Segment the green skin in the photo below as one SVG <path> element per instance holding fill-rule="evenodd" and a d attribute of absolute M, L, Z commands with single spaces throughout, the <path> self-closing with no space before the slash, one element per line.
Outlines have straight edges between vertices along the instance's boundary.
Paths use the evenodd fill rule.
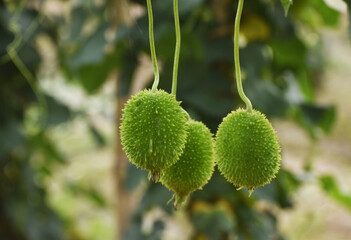
<path fill-rule="evenodd" d="M 170 167 L 162 171 L 161 178 L 161 183 L 169 189 L 174 191 L 175 206 L 176 208 L 182 205 L 186 200 L 190 193 L 201 188 L 208 182 L 212 175 L 215 164 L 214 160 L 213 141 L 212 135 L 207 127 L 203 123 L 192 120 L 189 120 L 188 125 L 188 133 L 187 142 L 183 153 L 180 157 L 179 161 Z"/>
<path fill-rule="evenodd" d="M 179 157 L 182 153 L 186 142 L 187 132 L 187 115 L 180 106 L 180 102 L 176 101 L 175 96 L 162 90 L 145 90 L 140 92 L 130 100 L 126 104 L 122 118 L 121 131 L 121 138 L 124 149 L 130 161 L 138 167 L 148 170 L 156 183 L 159 179 L 160 172 L 164 169 L 169 167 L 178 161 Z"/>
<path fill-rule="evenodd" d="M 273 128 L 270 123 L 263 114 L 258 111 L 254 110 L 251 113 L 245 110 L 239 109 L 228 114 L 220 125 L 216 136 L 215 155 L 219 170 L 227 180 L 240 188 L 246 187 L 251 193 L 255 188 L 262 186 L 270 182 L 275 176 L 279 170 L 281 158 L 280 153 L 280 148 L 277 137 Z"/>

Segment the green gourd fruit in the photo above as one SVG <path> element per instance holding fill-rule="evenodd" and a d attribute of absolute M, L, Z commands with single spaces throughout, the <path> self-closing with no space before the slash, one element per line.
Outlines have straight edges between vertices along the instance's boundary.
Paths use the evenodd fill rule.
<path fill-rule="evenodd" d="M 220 125 L 216 136 L 215 151 L 215 157 L 220 171 L 228 181 L 241 188 L 247 188 L 251 194 L 255 188 L 262 186 L 270 182 L 275 176 L 279 169 L 281 157 L 280 154 L 280 147 L 274 130 L 270 123 L 264 115 L 258 111 L 254 110 L 251 112 L 239 108 L 237 111 L 233 111 L 225 117 Z"/>
<path fill-rule="evenodd" d="M 187 140 L 183 154 L 180 157 L 179 161 L 170 167 L 162 171 L 160 182 L 175 193 L 173 197 L 175 200 L 174 204 L 175 208 L 182 205 L 186 200 L 189 194 L 194 191 L 200 189 L 208 182 L 212 175 L 215 166 L 214 157 L 214 152 L 213 147 L 214 143 L 211 132 L 203 123 L 189 119 L 188 126 L 188 133 Z"/>
<path fill-rule="evenodd" d="M 125 106 L 123 113 L 121 127 L 121 138 L 124 149 L 130 161 L 138 167 L 148 170 L 154 182 L 158 182 L 161 171 L 169 167 L 178 161 L 179 157 L 182 153 L 185 146 L 187 134 L 187 116 L 184 110 L 180 107 L 180 103 L 176 100 L 174 95 L 161 90 L 143 90 L 129 100 Z"/>

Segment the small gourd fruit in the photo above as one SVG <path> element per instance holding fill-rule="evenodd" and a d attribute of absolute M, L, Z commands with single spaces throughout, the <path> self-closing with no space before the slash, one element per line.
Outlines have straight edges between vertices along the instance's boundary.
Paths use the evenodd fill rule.
<path fill-rule="evenodd" d="M 280 154 L 280 147 L 274 130 L 270 123 L 264 115 L 258 111 L 254 110 L 251 112 L 239 108 L 237 111 L 233 111 L 225 117 L 223 121 L 220 125 L 216 136 L 215 155 L 219 170 L 228 181 L 239 187 L 239 189 L 246 187 L 251 194 L 254 189 L 269 183 L 279 170 L 281 157 Z"/>
<path fill-rule="evenodd" d="M 129 100 L 125 106 L 123 112 L 121 127 L 121 138 L 124 149 L 130 161 L 138 167 L 148 170 L 154 182 L 159 182 L 160 172 L 164 169 L 169 167 L 178 161 L 179 157 L 182 153 L 186 142 L 187 130 L 186 123 L 187 119 L 187 115 L 180 106 L 180 102 L 176 100 L 174 95 L 161 90 L 143 90 Z"/>
<path fill-rule="evenodd" d="M 208 182 L 212 175 L 215 166 L 213 145 L 214 143 L 211 132 L 203 123 L 189 119 L 188 126 L 188 133 L 187 140 L 183 154 L 180 157 L 179 161 L 170 167 L 161 172 L 161 183 L 171 190 L 175 193 L 173 197 L 175 200 L 174 204 L 175 208 L 181 206 L 186 200 L 189 194 L 194 191 L 200 189 Z"/>

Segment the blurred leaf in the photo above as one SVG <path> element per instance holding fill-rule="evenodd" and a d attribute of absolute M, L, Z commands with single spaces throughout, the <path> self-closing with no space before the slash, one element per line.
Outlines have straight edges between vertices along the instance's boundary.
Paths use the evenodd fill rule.
<path fill-rule="evenodd" d="M 98 64 L 99 63 L 103 60 L 104 56 L 104 49 L 106 42 L 105 36 L 105 32 L 108 28 L 108 24 L 106 23 L 104 24 L 100 24 L 99 27 L 94 34 L 92 34 L 82 45 L 81 43 L 81 48 L 74 55 L 70 60 L 70 67 L 73 68 L 78 68 L 84 65 Z"/>
<path fill-rule="evenodd" d="M 235 187 L 230 183 L 221 175 L 220 174 L 218 170 L 216 169 L 212 177 L 208 183 L 204 186 L 202 190 L 195 191 L 192 195 L 192 199 L 195 201 L 198 199 L 209 202 L 213 201 L 214 199 L 223 198 L 235 204 L 238 200 L 239 202 L 241 192 L 240 191 L 236 191 Z M 217 186 L 222 186 L 220 187 Z"/>
<path fill-rule="evenodd" d="M 103 135 L 100 132 L 93 124 L 89 123 L 89 128 L 90 132 L 93 137 L 93 138 L 99 147 L 103 147 L 107 144 L 105 139 Z"/>
<path fill-rule="evenodd" d="M 254 42 L 249 44 L 244 48 L 240 50 L 240 60 L 242 67 L 247 75 L 247 79 L 249 80 L 252 78 L 257 78 L 261 77 L 263 69 L 268 65 L 270 64 L 270 60 L 269 62 L 266 55 L 265 57 L 264 51 L 266 47 L 266 45 L 261 43 L 256 43 Z M 234 73 L 234 68 L 233 71 Z"/>
<path fill-rule="evenodd" d="M 302 41 L 296 38 L 290 38 L 286 39 L 276 39 L 271 41 L 270 44 L 273 50 L 274 62 L 279 66 L 285 68 L 283 67 L 292 68 L 301 68 L 305 67 L 306 63 L 307 50 L 305 45 L 304 45 Z"/>
<path fill-rule="evenodd" d="M 314 101 L 314 88 L 312 79 L 309 77 L 307 72 L 303 70 L 301 70 L 298 75 L 297 77 L 297 81 L 299 85 L 301 92 L 303 95 L 306 102 L 312 104 Z"/>
<path fill-rule="evenodd" d="M 251 100 L 254 108 L 259 110 L 265 114 L 270 117 L 281 117 L 286 116 L 289 106 L 289 104 L 285 98 L 281 90 L 271 83 L 256 79 L 252 79 L 244 84 L 246 91 L 247 95 Z"/>
<path fill-rule="evenodd" d="M 107 80 L 112 69 L 118 68 L 124 66 L 125 62 L 124 55 L 126 50 L 124 42 L 118 42 L 115 46 L 115 52 L 105 55 L 103 60 L 96 64 L 92 64 L 84 65 L 80 67 L 78 72 L 79 80 L 80 84 L 83 86 L 87 93 L 92 94 L 96 93 Z"/>
<path fill-rule="evenodd" d="M 27 222 L 26 229 L 27 236 L 29 240 L 47 240 L 45 239 L 59 240 L 63 239 L 63 229 L 62 224 L 54 212 L 49 210 L 44 211 L 42 210 L 38 212 L 36 209 L 32 209 L 29 213 L 28 219 L 31 219 Z"/>
<path fill-rule="evenodd" d="M 124 180 L 125 186 L 127 190 L 131 191 L 135 189 L 139 185 L 142 180 L 146 180 L 148 175 L 148 172 L 145 170 L 139 169 L 133 164 L 128 161 L 128 168 L 127 172 L 126 177 Z"/>
<path fill-rule="evenodd" d="M 32 136 L 29 138 L 29 142 L 33 151 L 37 151 L 43 153 L 42 157 L 44 158 L 46 164 L 50 165 L 48 164 L 52 161 L 53 161 L 61 163 L 66 163 L 66 159 L 62 152 L 59 151 L 56 144 L 45 134 L 45 133 L 41 132 L 39 134 Z"/>
<path fill-rule="evenodd" d="M 278 231 L 277 224 L 277 220 L 275 216 L 271 213 L 267 211 L 262 213 L 258 212 L 254 212 L 247 222 L 245 228 L 241 229 L 240 234 L 241 238 L 244 239 L 267 240 L 268 239 L 281 240 L 283 239 L 279 233 Z"/>
<path fill-rule="evenodd" d="M 287 101 L 291 104 L 296 105 L 305 102 L 305 97 L 301 91 L 301 88 L 298 83 L 294 75 L 290 72 L 286 72 L 283 77 L 284 80 L 287 86 L 285 91 L 284 92 L 284 96 Z"/>
<path fill-rule="evenodd" d="M 317 139 L 321 136 L 321 132 L 326 134 L 329 134 L 335 121 L 335 117 L 336 111 L 334 106 L 329 106 L 323 107 L 306 104 L 301 104 L 300 107 L 294 110 L 293 115 L 294 119 L 303 127 L 308 131 L 313 139 Z"/>
<path fill-rule="evenodd" d="M 339 12 L 336 10 L 328 6 L 324 0 L 323 1 L 319 0 L 310 0 L 311 5 L 316 9 L 318 9 L 318 13 L 319 13 L 323 20 L 324 24 L 332 26 L 336 26 L 336 25 L 339 21 Z"/>
<path fill-rule="evenodd" d="M 214 208 L 207 211 L 203 211 L 196 214 L 192 217 L 192 222 L 194 223 L 194 227 L 199 231 L 205 233 L 208 238 L 212 240 L 216 240 L 227 239 L 223 236 L 228 236 L 230 232 L 234 231 L 235 224 L 233 220 L 223 210 Z"/>
<path fill-rule="evenodd" d="M 133 75 L 137 67 L 139 62 L 138 61 L 137 50 L 139 49 L 135 49 L 134 46 L 130 46 L 125 52 L 123 55 L 124 59 L 123 63 L 120 67 L 120 77 L 119 75 L 120 81 L 120 86 L 118 90 L 118 95 L 125 96 L 127 96 L 132 83 Z"/>
<path fill-rule="evenodd" d="M 293 3 L 293 0 L 281 0 L 281 2 L 284 8 L 286 16 L 288 13 L 288 11 L 290 7 Z"/>
<path fill-rule="evenodd" d="M 321 186 L 326 192 L 329 196 L 344 206 L 351 210 L 351 195 L 350 193 L 348 194 L 342 192 L 338 186 L 333 176 L 323 176 L 319 178 L 319 182 Z"/>
<path fill-rule="evenodd" d="M 157 46 L 158 58 L 164 61 L 169 61 L 174 58 L 175 42 L 175 36 L 173 23 L 166 23 L 159 27 L 158 32 L 159 38 L 156 43 Z M 180 54 L 180 61 L 191 58 L 199 60 L 203 59 L 204 51 L 201 40 L 200 36 L 191 32 L 186 31 L 182 31 L 182 44 Z"/>
<path fill-rule="evenodd" d="M 80 35 L 84 24 L 88 18 L 90 14 L 86 9 L 80 6 L 73 9 L 73 10 L 71 13 L 71 18 L 72 18 L 69 24 L 68 25 L 69 30 L 68 28 L 69 33 L 68 34 L 68 38 L 65 40 L 68 42 L 72 42 L 77 41 Z"/>
<path fill-rule="evenodd" d="M 45 97 L 47 105 L 47 115 L 46 122 L 48 126 L 54 126 L 67 121 L 69 120 L 71 116 L 71 112 L 69 108 L 65 105 L 59 102 L 54 98 L 50 96 L 46 95 Z"/>
<path fill-rule="evenodd" d="M 161 240 L 162 232 L 163 229 L 164 231 L 164 223 L 160 221 L 157 221 L 153 223 L 152 230 L 153 230 L 152 233 L 148 234 L 147 235 L 142 233 L 142 227 L 141 223 L 137 222 L 131 225 L 126 231 L 122 239 L 126 239 L 127 240 L 131 239 L 136 240 Z"/>
<path fill-rule="evenodd" d="M 14 119 L 9 119 L 9 121 L 0 126 L 0 163 L 5 160 L 4 155 L 10 153 L 8 152 L 13 151 L 19 147 L 24 143 L 24 138 L 21 132 L 20 131 L 20 123 Z"/>
<path fill-rule="evenodd" d="M 205 58 L 205 60 L 209 62 L 223 61 L 223 60 L 226 60 L 232 62 L 233 61 L 233 51 L 235 50 L 233 49 L 233 42 L 232 40 L 231 37 L 221 37 L 221 38 L 213 39 L 213 41 L 204 41 L 203 45 L 204 45 L 204 50 L 201 50 L 202 52 L 204 52 Z M 203 54 L 200 54 L 200 49 L 197 51 L 198 53 L 197 55 L 199 57 L 202 56 Z M 233 49 L 233 51 L 230 51 L 229 49 Z M 189 49 L 188 52 L 191 53 Z M 241 55 L 244 56 L 245 54 Z M 193 34 L 193 33 L 190 33 L 190 34 Z M 189 47 L 192 47 L 192 46 L 189 46 Z"/>
<path fill-rule="evenodd" d="M 79 70 L 79 81 L 80 83 L 86 91 L 86 92 L 91 94 L 97 91 L 107 79 L 109 72 L 107 65 L 103 63 L 104 64 L 92 65 L 86 65 L 82 66 Z"/>
<path fill-rule="evenodd" d="M 330 7 L 326 4 L 325 0 L 309 0 L 307 1 L 296 1 L 296 5 L 298 5 L 294 12 L 298 17 L 301 20 L 308 24 L 315 29 L 319 29 L 322 25 L 335 26 L 339 23 L 339 19 L 340 13 L 336 10 Z"/>
<path fill-rule="evenodd" d="M 104 199 L 101 195 L 98 190 L 92 187 L 88 187 L 81 185 L 83 184 L 78 184 L 74 182 L 66 182 L 66 186 L 70 192 L 76 196 L 80 196 L 85 198 L 89 200 L 96 205 L 100 207 L 105 207 L 106 205 L 106 203 Z"/>
<path fill-rule="evenodd" d="M 298 189 L 301 184 L 300 180 L 290 172 L 283 169 L 280 169 L 275 180 L 274 178 L 271 183 L 259 188 L 255 189 L 254 193 L 253 193 L 252 197 L 260 199 L 264 199 L 278 205 L 283 208 L 292 207 L 292 202 L 291 198 L 293 193 Z"/>
<path fill-rule="evenodd" d="M 143 240 L 145 239 L 145 235 L 144 237 L 141 231 L 142 227 L 140 222 L 134 221 L 133 221 L 126 230 L 123 235 L 123 238 L 121 239 L 128 239 Z"/>
<path fill-rule="evenodd" d="M 231 111 L 234 105 L 234 102 L 232 98 L 231 93 L 228 88 L 229 85 L 220 73 L 211 72 L 207 72 L 201 69 L 196 69 L 195 66 L 188 66 L 189 74 L 186 78 L 182 78 L 185 83 L 188 78 L 189 83 L 195 84 L 193 86 L 189 85 L 187 89 L 183 89 L 186 87 L 182 87 L 181 91 L 184 92 L 180 95 L 182 100 L 184 98 L 184 103 L 188 104 L 209 116 L 224 116 Z M 194 79 L 189 79 L 192 75 L 198 73 L 199 73 L 198 77 L 204 75 L 203 78 L 198 78 L 197 81 Z M 200 72 L 196 71 L 201 71 L 203 72 L 200 76 Z"/>
<path fill-rule="evenodd" d="M 172 204 L 167 204 L 168 202 L 172 197 L 173 193 L 171 192 L 159 183 L 156 184 L 150 181 L 149 180 L 148 185 L 143 197 L 134 214 L 136 218 L 137 217 L 140 217 L 147 210 L 155 206 L 158 206 L 162 208 L 169 213 L 171 213 L 173 209 L 173 208 Z"/>

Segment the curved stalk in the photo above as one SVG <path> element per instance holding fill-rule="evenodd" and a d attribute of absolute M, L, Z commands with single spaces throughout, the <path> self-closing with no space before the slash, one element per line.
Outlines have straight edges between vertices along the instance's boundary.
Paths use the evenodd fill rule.
<path fill-rule="evenodd" d="M 178 0 L 174 0 L 173 4 L 174 12 L 174 16 L 176 35 L 176 43 L 174 59 L 173 71 L 172 86 L 172 95 L 173 93 L 176 97 L 177 86 L 178 68 L 179 63 L 179 59 L 181 43 L 181 36 L 179 19 L 178 2 Z"/>
<path fill-rule="evenodd" d="M 245 95 L 242 84 L 241 73 L 239 57 L 239 37 L 240 23 L 242 12 L 244 1 L 245 0 L 239 0 L 239 2 L 235 20 L 234 35 L 234 53 L 235 67 L 235 71 L 237 86 L 238 92 L 241 99 L 245 102 L 247 111 L 252 112 L 252 106 L 251 102 L 247 96 Z"/>
<path fill-rule="evenodd" d="M 159 72 L 157 63 L 157 59 L 156 55 L 154 39 L 153 26 L 153 16 L 152 9 L 151 0 L 147 0 L 147 5 L 149 24 L 149 32 L 150 48 L 153 66 L 154 68 L 154 73 L 155 77 L 154 78 L 154 82 L 152 88 L 153 91 L 157 90 L 157 89 L 159 82 Z"/>

